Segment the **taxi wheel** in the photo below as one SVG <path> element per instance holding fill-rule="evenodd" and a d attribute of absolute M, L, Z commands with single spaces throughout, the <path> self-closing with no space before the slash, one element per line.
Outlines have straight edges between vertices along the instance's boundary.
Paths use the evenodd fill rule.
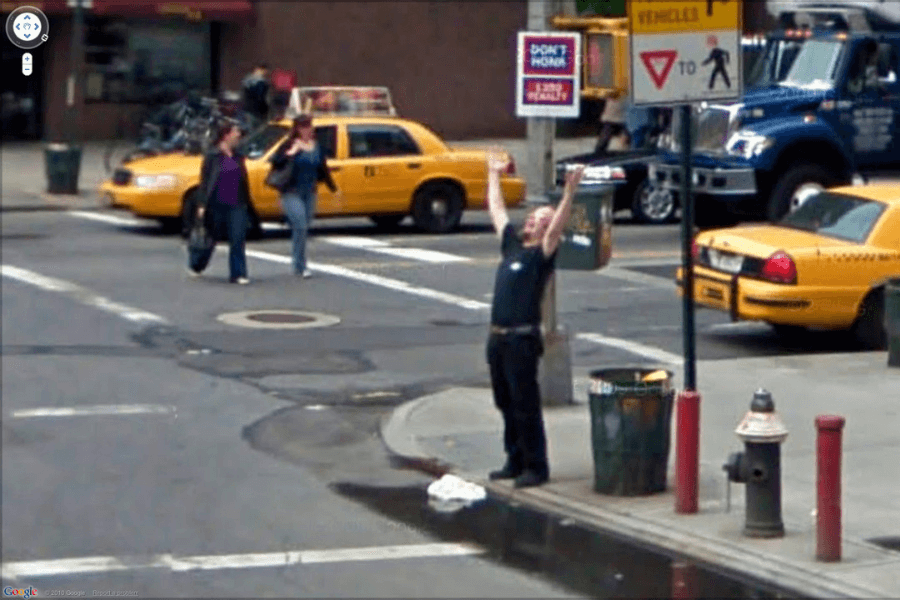
<path fill-rule="evenodd" d="M 462 195 L 456 187 L 447 183 L 432 183 L 425 186 L 417 192 L 414 199 L 412 215 L 414 222 L 417 227 L 430 233 L 444 233 L 453 230 L 459 223 L 462 215 L 463 203 Z"/>
<path fill-rule="evenodd" d="M 182 237 L 186 239 L 189 237 L 190 231 L 193 224 L 193 215 L 197 205 L 198 199 L 198 189 L 193 189 L 185 194 L 182 202 L 182 206 L 180 214 L 181 232 Z"/>
<path fill-rule="evenodd" d="M 852 328 L 852 332 L 857 341 L 865 348 L 869 350 L 881 350 L 886 348 L 887 338 L 884 320 L 884 289 L 880 288 L 869 293 L 863 301 L 855 323 Z"/>

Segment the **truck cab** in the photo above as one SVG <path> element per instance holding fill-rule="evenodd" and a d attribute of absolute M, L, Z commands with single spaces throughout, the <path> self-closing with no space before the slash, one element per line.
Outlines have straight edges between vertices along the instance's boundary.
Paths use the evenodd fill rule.
<path fill-rule="evenodd" d="M 724 213 L 759 216 L 776 221 L 813 193 L 830 186 L 851 183 L 854 177 L 900 170 L 900 24 L 861 8 L 812 7 L 781 14 L 782 30 L 773 35 L 802 40 L 786 74 L 769 85 L 763 76 L 747 89 L 739 102 L 728 104 L 701 104 L 694 107 L 692 123 L 694 146 L 692 161 L 697 223 L 716 222 Z M 677 142 L 680 123 L 674 124 L 672 137 L 663 141 L 659 158 L 649 168 L 649 179 L 677 194 L 680 188 L 680 148 Z"/>

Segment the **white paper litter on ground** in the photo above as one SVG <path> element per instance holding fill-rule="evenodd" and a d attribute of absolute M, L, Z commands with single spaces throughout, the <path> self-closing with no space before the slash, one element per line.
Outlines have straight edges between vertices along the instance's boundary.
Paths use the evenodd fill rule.
<path fill-rule="evenodd" d="M 430 484 L 427 490 L 429 497 L 442 502 L 448 502 L 459 503 L 465 505 L 485 499 L 487 495 L 486 490 L 482 487 L 453 475 L 448 474 Z"/>

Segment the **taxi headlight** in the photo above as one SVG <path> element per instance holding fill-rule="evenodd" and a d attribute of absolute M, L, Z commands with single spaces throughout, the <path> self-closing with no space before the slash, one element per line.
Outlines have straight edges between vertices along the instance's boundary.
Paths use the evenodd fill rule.
<path fill-rule="evenodd" d="M 726 145 L 726 150 L 728 154 L 749 159 L 760 155 L 774 145 L 774 139 L 766 136 L 760 135 L 748 130 L 740 130 L 731 136 Z"/>
<path fill-rule="evenodd" d="M 158 175 L 136 175 L 133 181 L 136 187 L 147 189 L 172 189 L 176 187 L 178 179 L 175 175 L 169 174 L 162 174 Z"/>

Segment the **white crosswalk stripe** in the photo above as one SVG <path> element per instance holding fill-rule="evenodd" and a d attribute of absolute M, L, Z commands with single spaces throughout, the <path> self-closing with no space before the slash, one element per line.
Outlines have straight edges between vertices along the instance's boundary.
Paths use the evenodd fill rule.
<path fill-rule="evenodd" d="M 175 572 L 272 567 L 281 567 L 295 565 L 369 561 L 398 560 L 479 555 L 484 553 L 483 549 L 474 545 L 462 543 L 428 543 L 417 544 L 319 550 L 308 550 L 222 555 L 177 556 L 170 554 L 161 554 L 146 556 L 107 556 L 28 561 L 6 562 L 2 563 L 2 577 L 11 581 L 44 577 L 152 569 L 167 569 Z"/>

